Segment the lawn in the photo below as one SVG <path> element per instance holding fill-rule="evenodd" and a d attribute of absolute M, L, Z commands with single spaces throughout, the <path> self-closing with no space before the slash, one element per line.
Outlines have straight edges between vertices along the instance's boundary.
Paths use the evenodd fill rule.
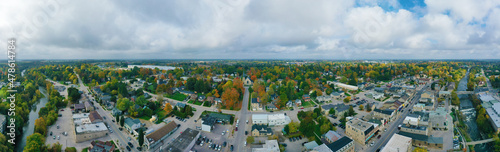
<path fill-rule="evenodd" d="M 213 105 L 209 102 L 205 102 L 204 101 L 203 106 L 207 107 L 211 107 Z"/>
<path fill-rule="evenodd" d="M 171 95 L 164 95 L 168 98 L 170 98 L 175 100 L 182 101 L 185 99 L 186 99 L 187 96 L 183 94 L 176 92 L 178 93 L 175 93 Z"/>
<path fill-rule="evenodd" d="M 202 105 L 204 103 L 197 101 L 193 103 L 196 105 Z"/>
<path fill-rule="evenodd" d="M 193 100 L 189 100 L 188 103 L 193 104 L 194 101 Z"/>
<path fill-rule="evenodd" d="M 315 105 L 314 104 L 312 101 L 307 101 L 309 102 L 303 102 L 302 106 L 305 108 L 311 107 Z"/>

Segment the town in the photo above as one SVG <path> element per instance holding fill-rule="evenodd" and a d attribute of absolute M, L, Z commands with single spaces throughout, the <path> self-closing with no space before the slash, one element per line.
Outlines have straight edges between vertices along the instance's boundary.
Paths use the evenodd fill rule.
<path fill-rule="evenodd" d="M 484 66 L 471 66 L 471 62 L 431 62 L 423 61 L 377 62 L 355 61 L 347 63 L 318 61 L 296 62 L 271 61 L 266 62 L 252 61 L 201 61 L 169 62 L 164 65 L 141 65 L 123 61 L 66 64 L 48 64 L 25 69 L 24 93 L 33 94 L 33 104 L 47 104 L 37 108 L 39 117 L 34 122 L 34 134 L 28 135 L 24 151 L 60 149 L 72 151 L 267 151 L 275 152 L 286 151 L 429 151 L 472 150 L 500 142 L 496 135 L 500 130 L 499 101 L 497 88 L 500 84 L 498 63 L 483 62 Z M 469 130 L 471 118 L 481 132 L 478 139 Z M 1 111 L 6 112 L 9 107 L 6 95 L 1 97 L 5 99 L 0 106 Z M 0 115 L 5 133 L 8 116 Z M 6 91 L 4 86 L 0 91 Z"/>

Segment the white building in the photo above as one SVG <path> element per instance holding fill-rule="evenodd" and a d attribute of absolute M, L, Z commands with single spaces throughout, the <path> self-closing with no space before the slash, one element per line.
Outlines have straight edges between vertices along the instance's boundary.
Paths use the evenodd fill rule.
<path fill-rule="evenodd" d="M 385 146 L 386 147 L 382 148 L 381 152 L 411 152 L 412 148 L 411 149 L 412 143 L 412 138 L 411 138 L 397 134 L 394 134 Z"/>
<path fill-rule="evenodd" d="M 260 148 L 254 148 L 253 147 L 252 152 L 280 152 L 279 145 L 278 146 L 278 141 L 276 140 L 266 140 L 264 145 L 261 145 L 264 147 Z"/>
<path fill-rule="evenodd" d="M 287 116 L 282 113 L 283 114 L 253 114 L 252 116 L 252 120 L 253 124 L 265 124 L 273 126 L 276 125 L 285 125 L 291 122 L 291 119 Z"/>
<path fill-rule="evenodd" d="M 334 84 L 335 86 L 343 88 L 349 90 L 358 90 L 358 87 L 356 86 L 354 86 L 338 82 L 331 81 L 327 81 L 328 84 Z"/>
<path fill-rule="evenodd" d="M 253 114 L 252 116 L 252 120 L 253 124 L 268 124 L 268 120 L 267 116 L 268 118 L 267 114 Z"/>
<path fill-rule="evenodd" d="M 418 126 L 418 125 L 420 118 L 417 114 L 416 116 L 409 115 L 404 119 L 403 124 L 408 124 L 416 126 Z"/>

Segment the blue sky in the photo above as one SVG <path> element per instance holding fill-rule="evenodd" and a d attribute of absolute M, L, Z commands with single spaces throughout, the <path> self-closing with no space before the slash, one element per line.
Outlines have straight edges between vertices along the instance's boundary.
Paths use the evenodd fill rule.
<path fill-rule="evenodd" d="M 79 0 L 68 2 L 57 0 L 49 0 L 43 1 L 30 0 L 21 2 L 10 1 L 0 6 L 0 25 L 1 39 L 6 40 L 12 37 L 18 38 L 18 58 L 23 59 L 349 59 L 500 59 L 500 0 L 355 0 L 319 0 L 314 2 L 299 0 L 271 0 L 267 1 L 243 0 L 209 0 L 193 1 L 179 0 L 159 1 L 147 0 L 140 3 L 130 0 L 117 2 L 107 1 L 90 2 Z M 0 43 L 0 47 L 5 47 L 6 43 Z"/>

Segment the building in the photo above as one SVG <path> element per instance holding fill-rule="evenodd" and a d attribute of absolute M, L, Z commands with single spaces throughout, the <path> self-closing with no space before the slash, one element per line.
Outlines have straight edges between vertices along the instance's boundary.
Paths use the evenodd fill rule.
<path fill-rule="evenodd" d="M 202 118 L 201 125 L 202 130 L 207 132 L 211 132 L 211 131 L 216 123 L 223 123 L 221 124 L 229 123 L 231 118 L 231 115 L 222 114 L 218 113 L 209 113 L 204 117 Z"/>
<path fill-rule="evenodd" d="M 381 152 L 411 152 L 412 148 L 412 139 L 408 137 L 397 134 L 394 134 L 387 143 L 384 148 L 382 148 Z"/>
<path fill-rule="evenodd" d="M 280 114 L 268 114 L 268 125 L 272 126 L 279 125 L 286 125 L 291 122 L 291 119 L 287 116 L 286 116 L 282 113 Z"/>
<path fill-rule="evenodd" d="M 420 99 L 421 101 L 419 102 L 429 102 L 426 100 L 430 99 L 431 102 L 434 102 L 434 97 L 435 97 L 433 92 L 429 91 L 424 91 L 421 95 L 421 99 Z"/>
<path fill-rule="evenodd" d="M 429 135 L 429 131 L 428 127 L 421 125 L 422 126 L 411 125 L 403 124 L 402 126 L 401 124 L 400 132 L 406 132 L 415 134 L 426 135 L 426 136 Z"/>
<path fill-rule="evenodd" d="M 85 104 L 74 104 L 74 108 L 73 113 L 78 113 L 86 111 L 85 110 Z"/>
<path fill-rule="evenodd" d="M 347 112 L 350 107 L 344 104 L 340 103 L 341 104 L 337 104 L 333 105 L 334 104 L 323 105 L 321 106 L 323 111 L 325 114 L 329 114 L 329 110 L 331 109 L 335 109 L 335 115 L 337 116 L 341 116 L 346 112 Z"/>
<path fill-rule="evenodd" d="M 167 142 L 164 140 L 167 138 L 172 134 L 178 129 L 179 125 L 177 124 L 173 121 L 171 121 L 165 125 L 149 134 L 147 134 L 144 138 L 144 144 L 149 151 L 158 151 L 161 146 L 167 145 Z"/>
<path fill-rule="evenodd" d="M 97 111 L 91 111 L 88 116 L 89 119 L 91 123 L 103 122 L 103 118 L 99 115 Z"/>
<path fill-rule="evenodd" d="M 273 132 L 271 128 L 270 129 L 267 125 L 263 125 L 256 124 L 252 125 L 252 127 L 251 132 L 252 136 L 268 136 L 273 135 Z"/>
<path fill-rule="evenodd" d="M 252 120 L 253 124 L 261 124 L 273 126 L 278 125 L 285 125 L 291 122 L 291 119 L 287 116 L 282 113 L 280 114 L 253 114 L 252 116 Z"/>
<path fill-rule="evenodd" d="M 403 124 L 414 125 L 415 125 L 415 126 L 419 124 L 420 116 L 418 115 L 412 114 L 410 114 L 406 117 L 405 118 L 403 122 Z"/>
<path fill-rule="evenodd" d="M 326 142 L 327 143 L 332 143 L 340 139 L 342 136 L 336 132 L 332 130 L 331 130 L 326 133 L 322 135 L 322 137 Z"/>
<path fill-rule="evenodd" d="M 115 107 L 115 108 L 112 109 L 112 115 L 114 116 L 118 116 L 123 114 L 123 112 Z"/>
<path fill-rule="evenodd" d="M 418 134 L 406 132 L 399 132 L 398 134 L 408 137 L 412 139 L 412 145 L 418 147 L 425 147 L 434 149 L 438 149 L 442 150 L 443 148 L 443 138 L 441 137 L 435 137 Z"/>
<path fill-rule="evenodd" d="M 393 121 L 393 118 L 394 120 L 396 113 L 395 115 L 396 111 L 392 109 L 383 109 L 385 110 L 378 109 L 374 109 L 373 112 L 374 116 L 376 116 L 376 117 L 385 119 L 388 123 L 388 121 Z"/>
<path fill-rule="evenodd" d="M 141 123 L 139 119 L 133 119 L 129 117 L 128 117 L 126 119 L 125 117 L 124 123 L 124 127 L 132 134 L 137 135 L 139 134 L 135 131 L 141 127 Z"/>
<path fill-rule="evenodd" d="M 353 139 L 355 141 L 363 145 L 365 145 L 370 138 L 378 131 L 378 124 L 377 126 L 374 124 L 360 120 L 361 119 L 350 119 L 346 124 L 346 130 L 345 128 L 346 135 Z"/>
<path fill-rule="evenodd" d="M 262 148 L 254 148 L 253 147 L 252 152 L 280 152 L 279 145 L 278 146 L 278 141 L 276 140 L 266 140 L 264 145 L 262 145 Z"/>
<path fill-rule="evenodd" d="M 451 92 L 447 91 L 439 91 L 439 95 L 438 93 L 439 98 L 446 98 L 451 97 Z"/>
<path fill-rule="evenodd" d="M 85 124 L 77 126 L 76 125 L 74 130 L 75 136 L 75 142 L 77 143 L 81 142 L 98 138 L 105 136 L 108 134 L 108 130 L 106 126 L 103 122 L 97 122 L 99 123 L 91 124 Z"/>
<path fill-rule="evenodd" d="M 306 95 L 302 95 L 304 96 L 302 97 L 305 102 L 307 102 L 311 100 L 309 95 L 308 94 L 304 94 Z"/>
<path fill-rule="evenodd" d="M 310 141 L 312 142 L 305 143 L 304 146 L 306 149 L 306 150 L 310 150 L 315 149 L 313 148 L 320 146 L 315 142 L 317 141 Z"/>
<path fill-rule="evenodd" d="M 253 111 L 259 110 L 263 110 L 262 109 L 260 106 L 260 102 L 259 98 L 252 98 L 251 101 L 251 107 Z"/>
<path fill-rule="evenodd" d="M 342 137 L 342 138 L 338 140 L 333 143 L 327 144 L 323 144 L 317 147 L 313 148 L 312 152 L 354 152 L 355 150 L 355 145 L 352 139 L 347 137 Z"/>
<path fill-rule="evenodd" d="M 268 121 L 267 114 L 253 114 L 252 117 L 252 123 L 255 124 L 268 124 Z"/>
<path fill-rule="evenodd" d="M 253 85 L 253 81 L 248 77 L 247 76 L 244 80 L 244 85 Z"/>
<path fill-rule="evenodd" d="M 195 130 L 188 128 L 185 130 L 176 138 L 165 147 L 161 147 L 164 148 L 159 150 L 159 151 L 166 152 L 189 152 L 194 145 L 196 141 L 199 137 L 200 135 L 200 131 Z M 153 151 L 151 150 L 150 150 L 151 152 Z"/>
<path fill-rule="evenodd" d="M 346 84 L 338 82 L 328 81 L 326 82 L 329 84 L 333 84 L 337 87 L 338 87 L 349 90 L 354 91 L 354 90 L 358 90 L 358 87 L 356 86 Z"/>
<path fill-rule="evenodd" d="M 108 141 L 104 142 L 100 141 L 95 140 L 97 141 L 91 141 L 91 146 L 88 150 L 88 152 L 114 152 L 115 148 L 116 148 L 114 144 L 112 142 Z"/>
<path fill-rule="evenodd" d="M 432 126 L 428 126 L 435 130 L 445 130 L 452 129 L 453 125 L 452 119 L 451 116 L 449 116 L 445 108 L 443 107 L 439 107 L 434 111 L 429 112 L 429 121 Z"/>
<path fill-rule="evenodd" d="M 6 125 L 7 125 L 7 121 L 5 115 L 0 114 L 0 133 L 5 133 Z"/>
<path fill-rule="evenodd" d="M 302 101 L 300 99 L 296 99 L 295 102 L 296 105 L 298 106 L 302 106 Z"/>
<path fill-rule="evenodd" d="M 493 127 L 496 131 L 498 134 L 500 131 L 500 103 L 496 102 L 498 103 L 494 103 L 491 107 L 486 109 L 486 113 L 487 113 L 489 117 L 489 121 L 490 121 Z"/>

